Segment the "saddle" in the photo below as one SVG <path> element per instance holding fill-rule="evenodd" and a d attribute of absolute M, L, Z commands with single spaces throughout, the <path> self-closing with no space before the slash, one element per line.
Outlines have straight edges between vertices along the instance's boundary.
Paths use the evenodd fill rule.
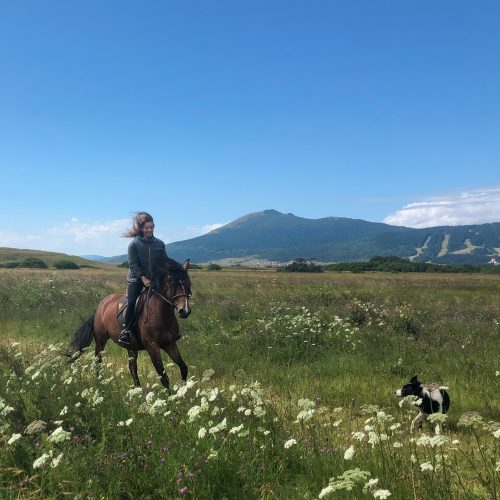
<path fill-rule="evenodd" d="M 131 330 L 134 335 L 139 343 L 142 344 L 140 340 L 140 336 L 138 334 L 138 324 L 140 315 L 143 310 L 148 299 L 148 289 L 144 288 L 137 299 L 135 305 L 134 314 L 134 318 L 133 322 L 131 326 Z M 118 301 L 117 306 L 117 312 L 116 317 L 119 328 L 122 329 L 125 316 L 125 312 L 127 308 L 128 299 L 127 295 L 123 295 Z"/>

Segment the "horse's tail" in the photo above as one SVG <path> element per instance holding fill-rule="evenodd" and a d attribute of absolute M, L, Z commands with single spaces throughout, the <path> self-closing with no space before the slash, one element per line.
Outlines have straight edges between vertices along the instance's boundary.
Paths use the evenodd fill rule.
<path fill-rule="evenodd" d="M 92 342 L 94 338 L 94 320 L 95 314 L 81 325 L 79 329 L 74 332 L 73 338 L 70 344 L 70 348 L 74 351 L 76 351 L 74 355 L 70 355 L 70 362 L 76 361 L 80 356 L 85 348 L 89 347 Z"/>

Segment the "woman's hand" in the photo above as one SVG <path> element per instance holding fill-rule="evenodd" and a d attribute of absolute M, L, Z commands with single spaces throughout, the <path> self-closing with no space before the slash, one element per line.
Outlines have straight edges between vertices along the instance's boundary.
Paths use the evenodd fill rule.
<path fill-rule="evenodd" d="M 141 276 L 141 281 L 142 279 L 143 284 L 145 287 L 149 287 L 151 283 L 151 280 L 144 276 Z"/>

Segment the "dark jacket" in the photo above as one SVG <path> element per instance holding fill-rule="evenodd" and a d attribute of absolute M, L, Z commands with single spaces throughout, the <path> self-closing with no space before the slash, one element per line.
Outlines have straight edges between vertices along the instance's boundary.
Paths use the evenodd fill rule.
<path fill-rule="evenodd" d="M 128 250 L 128 258 L 129 268 L 127 278 L 127 283 L 140 283 L 140 277 L 144 276 L 151 279 L 155 271 L 167 256 L 164 242 L 154 237 L 147 239 L 141 236 L 136 236 L 129 245 Z"/>

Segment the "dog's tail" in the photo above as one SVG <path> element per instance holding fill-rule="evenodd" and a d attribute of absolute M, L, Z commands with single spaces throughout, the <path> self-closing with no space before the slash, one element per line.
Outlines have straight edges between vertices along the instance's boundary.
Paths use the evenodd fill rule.
<path fill-rule="evenodd" d="M 449 396 L 446 390 L 440 390 L 443 399 L 442 408 L 443 413 L 447 413 L 449 408 L 451 404 L 451 401 Z"/>

